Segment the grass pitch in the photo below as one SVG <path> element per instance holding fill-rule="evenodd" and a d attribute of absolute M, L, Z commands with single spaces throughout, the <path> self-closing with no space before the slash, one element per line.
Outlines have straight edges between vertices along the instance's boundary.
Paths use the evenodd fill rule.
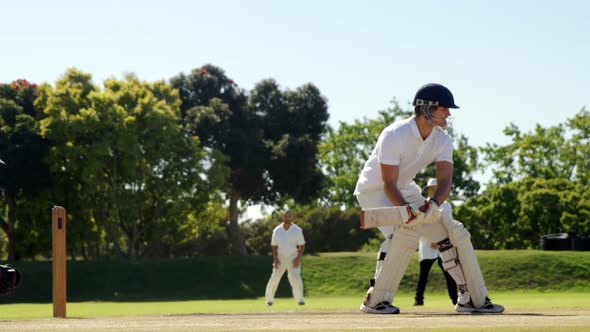
<path fill-rule="evenodd" d="M 360 330 L 433 331 L 552 331 L 590 331 L 590 294 L 569 292 L 503 292 L 492 294 L 493 300 L 506 307 L 506 313 L 498 315 L 484 315 L 458 314 L 453 311 L 450 301 L 444 294 L 426 294 L 425 307 L 414 307 L 411 294 L 399 294 L 394 303 L 401 308 L 402 314 L 379 316 L 362 314 L 357 310 L 362 298 L 362 294 L 347 296 L 307 297 L 305 306 L 299 306 L 291 298 L 278 298 L 272 307 L 265 306 L 263 299 L 236 300 L 153 302 L 84 302 L 67 304 L 68 319 L 52 319 L 52 304 L 3 304 L 0 311 L 0 325 L 8 330 L 29 331 L 54 330 L 59 331 L 92 331 L 96 330 L 123 331 L 174 331 L 209 330 L 213 331 L 292 330 L 317 331 Z"/>

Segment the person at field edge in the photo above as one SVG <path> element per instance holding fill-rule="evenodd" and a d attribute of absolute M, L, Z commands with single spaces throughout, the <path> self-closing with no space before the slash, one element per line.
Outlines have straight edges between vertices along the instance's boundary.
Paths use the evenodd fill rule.
<path fill-rule="evenodd" d="M 293 223 L 294 216 L 291 211 L 286 211 L 282 218 L 283 222 L 274 229 L 272 234 L 271 243 L 273 258 L 273 266 L 272 273 L 266 287 L 265 298 L 266 305 L 270 306 L 273 304 L 276 291 L 281 278 L 286 270 L 288 273 L 288 279 L 291 286 L 294 300 L 300 305 L 304 305 L 305 303 L 303 295 L 304 291 L 301 275 L 301 260 L 305 247 L 305 242 L 302 230 L 300 227 Z"/>
<path fill-rule="evenodd" d="M 459 312 L 498 313 L 503 312 L 504 308 L 491 302 L 474 252 L 469 233 L 460 222 L 447 218 L 441 214 L 439 207 L 447 198 L 451 190 L 453 170 L 453 142 L 444 129 L 450 116 L 450 109 L 460 108 L 455 104 L 451 91 L 441 84 L 429 83 L 419 88 L 413 100 L 414 113 L 412 117 L 392 123 L 381 132 L 374 148 L 359 176 L 354 193 L 362 209 L 398 206 L 412 211 L 397 229 L 390 227 L 392 234 L 382 265 L 377 271 L 374 284 L 369 289 L 360 307 L 361 312 L 375 314 L 397 314 L 401 311 L 392 304 L 402 277 L 417 247 L 419 237 L 423 236 L 429 241 L 437 244 L 443 261 L 443 266 L 456 282 L 459 291 L 457 304 L 454 309 Z M 421 194 L 422 189 L 413 182 L 416 174 L 425 168 L 435 160 L 435 169 L 438 186 L 434 196 L 427 200 Z"/>
<path fill-rule="evenodd" d="M 416 289 L 414 306 L 420 306 L 424 305 L 424 293 L 428 279 L 429 273 L 434 262 L 436 261 L 443 272 L 446 282 L 447 289 L 449 297 L 455 306 L 457 302 L 457 286 L 451 275 L 444 270 L 437 244 L 430 242 L 423 237 L 421 237 L 419 242 L 418 253 L 418 258 L 420 269 L 419 278 Z M 428 197 L 433 197 L 437 188 L 437 183 L 435 177 L 428 180 L 427 185 L 423 188 L 426 192 Z M 441 204 L 441 213 L 446 214 L 448 218 L 452 219 L 452 206 L 446 201 Z"/>

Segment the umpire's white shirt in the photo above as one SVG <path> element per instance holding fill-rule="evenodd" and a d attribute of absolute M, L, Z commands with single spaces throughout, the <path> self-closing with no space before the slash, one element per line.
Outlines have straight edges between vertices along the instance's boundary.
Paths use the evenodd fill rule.
<path fill-rule="evenodd" d="M 294 257 L 298 254 L 298 249 L 297 247 L 305 244 L 302 229 L 298 226 L 292 223 L 288 230 L 285 229 L 283 223 L 274 228 L 272 235 L 271 242 L 271 246 L 278 246 L 278 256 L 283 257 Z"/>
<path fill-rule="evenodd" d="M 393 165 L 399 165 L 399 175 L 397 184 L 399 189 L 408 188 L 417 174 L 435 160 L 452 162 L 453 144 L 450 136 L 439 127 L 435 127 L 426 139 L 422 139 L 414 117 L 395 122 L 384 129 L 379 136 L 377 143 L 359 176 L 354 194 L 378 191 L 383 191 L 383 184 L 380 164 Z"/>

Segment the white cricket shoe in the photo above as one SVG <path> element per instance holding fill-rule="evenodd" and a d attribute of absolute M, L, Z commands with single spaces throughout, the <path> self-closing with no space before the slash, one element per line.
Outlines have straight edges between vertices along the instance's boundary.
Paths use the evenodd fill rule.
<path fill-rule="evenodd" d="M 486 301 L 483 306 L 479 308 L 475 308 L 471 302 L 464 304 L 457 303 L 455 307 L 455 312 L 468 313 L 501 313 L 505 311 L 504 307 L 500 305 L 494 304 L 488 299 L 486 297 Z"/>
<path fill-rule="evenodd" d="M 379 303 L 376 306 L 372 307 L 368 306 L 363 303 L 361 304 L 360 309 L 363 312 L 373 314 L 399 314 L 400 312 L 399 308 L 394 306 L 388 302 L 384 301 Z"/>

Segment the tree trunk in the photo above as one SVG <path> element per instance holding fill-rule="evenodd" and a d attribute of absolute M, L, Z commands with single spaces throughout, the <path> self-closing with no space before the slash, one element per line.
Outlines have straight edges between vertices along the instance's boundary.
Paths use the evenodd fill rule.
<path fill-rule="evenodd" d="M 83 260 L 87 262 L 88 260 L 89 262 L 89 257 L 88 253 L 90 246 L 91 245 L 82 244 L 80 247 L 81 252 Z"/>
<path fill-rule="evenodd" d="M 117 159 L 117 155 L 116 152 L 113 156 L 113 168 L 112 174 L 110 177 L 111 182 L 110 184 L 111 196 L 110 194 L 111 204 L 111 208 L 115 211 L 108 211 L 110 212 L 105 214 L 110 217 L 106 220 L 108 224 L 107 235 L 107 240 L 110 234 L 110 240 L 112 241 L 114 253 L 121 259 L 124 258 L 128 258 L 128 255 L 125 255 L 122 250 L 119 241 L 119 237 L 118 235 L 120 231 L 125 231 L 121 223 L 119 204 L 122 202 L 119 200 L 118 189 L 118 183 L 120 182 L 118 178 Z M 110 223 L 112 217 L 113 223 Z"/>
<path fill-rule="evenodd" d="M 11 228 L 7 222 L 0 217 L 0 228 L 4 231 L 8 238 L 10 238 L 9 234 L 11 234 L 11 232 L 10 228 Z M 7 249 L 9 250 L 10 241 L 7 245 Z"/>
<path fill-rule="evenodd" d="M 5 202 L 7 206 L 8 212 L 8 218 L 7 222 L 3 222 L 0 226 L 2 227 L 6 234 L 8 239 L 7 249 L 8 253 L 8 261 L 12 262 L 16 260 L 15 237 L 14 232 L 14 228 L 16 221 L 16 202 L 13 194 L 9 191 L 5 191 Z"/>
<path fill-rule="evenodd" d="M 239 195 L 233 191 L 230 193 L 229 212 L 229 223 L 230 235 L 232 246 L 232 254 L 238 256 L 246 256 L 248 255 L 244 240 L 239 228 L 238 219 L 238 207 Z"/>
<path fill-rule="evenodd" d="M 139 237 L 138 232 L 136 224 L 132 225 L 131 229 L 128 235 L 127 252 L 128 257 L 131 262 L 135 262 L 137 257 L 136 256 L 136 244 L 138 240 Z"/>
<path fill-rule="evenodd" d="M 119 259 L 127 259 L 126 255 L 123 253 L 120 245 L 118 235 L 117 228 L 110 219 L 115 219 L 116 217 L 111 215 L 110 218 L 106 206 L 97 206 L 98 213 L 94 214 L 95 218 L 98 222 L 98 224 L 102 226 L 105 232 L 106 236 L 107 245 L 104 251 L 109 252 L 109 243 L 113 244 L 112 251 Z"/>

